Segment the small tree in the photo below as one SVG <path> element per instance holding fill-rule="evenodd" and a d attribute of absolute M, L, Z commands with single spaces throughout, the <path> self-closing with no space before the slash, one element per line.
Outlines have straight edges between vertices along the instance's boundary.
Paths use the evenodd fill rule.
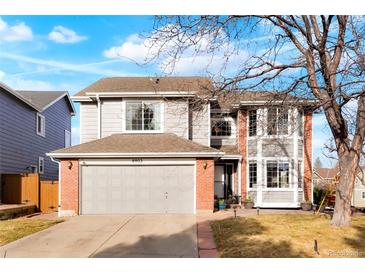
<path fill-rule="evenodd" d="M 323 110 L 329 125 L 335 145 L 334 150 L 337 154 L 341 176 L 336 191 L 336 202 L 334 214 L 331 223 L 337 226 L 348 226 L 351 221 L 351 203 L 356 171 L 358 167 L 360 156 L 363 152 L 365 129 L 365 65 L 364 44 L 365 30 L 364 17 L 338 16 L 328 16 L 160 16 L 155 18 L 154 31 L 148 35 L 147 44 L 150 48 L 151 60 L 163 58 L 162 67 L 172 72 L 186 54 L 198 58 L 200 53 L 210 54 L 213 63 L 218 55 L 226 61 L 220 63 L 220 67 L 213 76 L 221 90 L 228 90 L 232 92 L 243 92 L 249 90 L 272 90 L 285 94 L 291 94 L 317 100 L 317 107 Z"/>
<path fill-rule="evenodd" d="M 317 157 L 315 161 L 314 166 L 315 169 L 322 168 L 322 163 L 319 157 Z"/>

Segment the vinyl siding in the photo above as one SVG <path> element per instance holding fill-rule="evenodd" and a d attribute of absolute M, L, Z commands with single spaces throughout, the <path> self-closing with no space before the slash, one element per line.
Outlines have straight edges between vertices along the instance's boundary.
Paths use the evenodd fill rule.
<path fill-rule="evenodd" d="M 185 100 L 169 100 L 165 101 L 164 112 L 164 131 L 167 133 L 173 133 L 181 137 L 188 138 L 188 133 L 189 129 L 188 122 L 189 124 L 188 109 L 188 102 Z"/>
<path fill-rule="evenodd" d="M 192 135 L 192 141 L 199 143 L 203 145 L 210 146 L 210 119 L 209 106 L 207 103 L 206 105 L 202 105 L 201 109 L 197 110 L 197 109 L 192 110 L 191 121 L 192 124 L 191 128 L 192 132 L 191 137 Z"/>
<path fill-rule="evenodd" d="M 36 134 L 36 116 L 37 112 L 16 98 L 5 91 L 1 91 L 0 96 L 0 173 L 18 173 L 25 172 L 30 165 L 34 165 L 38 166 L 38 156 L 44 157 L 45 164 L 44 173 L 41 177 L 43 179 L 58 179 L 58 164 L 53 162 L 44 154 L 65 147 L 65 130 L 71 131 L 71 119 L 70 108 L 66 98 L 61 99 L 42 113 L 45 118 L 45 138 Z"/>
<path fill-rule="evenodd" d="M 98 127 L 97 110 L 97 104 L 95 103 L 84 103 L 84 102 L 80 104 L 80 116 L 81 114 L 80 123 L 80 143 L 83 143 L 91 141 L 97 139 L 98 136 L 97 131 Z"/>
<path fill-rule="evenodd" d="M 353 206 L 361 208 L 365 208 L 365 199 L 362 198 L 362 192 L 365 192 L 365 186 L 362 184 L 361 184 L 360 180 L 357 179 L 355 185 L 353 195 Z"/>
<path fill-rule="evenodd" d="M 104 100 L 106 101 L 102 101 L 102 113 L 101 117 L 102 133 L 102 137 L 110 136 L 111 134 L 120 133 L 123 131 L 124 124 L 125 122 L 123 118 L 123 104 L 122 100 Z M 97 113 L 97 108 L 93 111 Z M 97 122 L 97 117 L 96 119 L 96 124 Z"/>

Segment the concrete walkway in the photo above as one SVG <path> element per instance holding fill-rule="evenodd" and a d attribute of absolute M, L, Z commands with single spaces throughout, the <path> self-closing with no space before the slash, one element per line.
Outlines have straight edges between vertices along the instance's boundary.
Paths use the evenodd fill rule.
<path fill-rule="evenodd" d="M 197 240 L 196 217 L 192 215 L 116 215 L 114 216 L 79 216 L 70 218 L 63 222 L 43 231 L 34 234 L 0 247 L 0 257 L 16 257 L 20 258 L 39 257 L 102 257 L 106 258 L 121 257 L 198 257 L 197 244 Z"/>

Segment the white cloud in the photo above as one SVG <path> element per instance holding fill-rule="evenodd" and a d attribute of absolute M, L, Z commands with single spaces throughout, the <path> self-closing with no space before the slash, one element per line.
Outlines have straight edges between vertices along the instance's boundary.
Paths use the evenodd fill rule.
<path fill-rule="evenodd" d="M 18 62 L 28 63 L 40 66 L 40 70 L 19 73 L 14 75 L 9 75 L 9 77 L 15 77 L 40 73 L 45 73 L 59 71 L 70 71 L 101 75 L 106 76 L 110 76 L 131 75 L 126 72 L 102 68 L 102 66 L 108 65 L 114 63 L 121 62 L 121 60 L 111 60 L 99 62 L 90 63 L 82 64 L 76 64 L 61 62 L 56 61 L 52 60 L 35 58 L 22 55 L 15 54 L 4 52 L 0 52 L 0 57 Z"/>
<path fill-rule="evenodd" d="M 0 70 L 0 80 L 1 82 L 4 78 L 6 74 L 4 74 L 6 73 Z"/>
<path fill-rule="evenodd" d="M 125 42 L 118 46 L 111 47 L 103 52 L 104 57 L 115 59 L 129 59 L 140 64 L 154 57 L 159 52 L 160 46 L 165 50 L 160 54 L 158 62 L 160 71 L 167 73 L 184 74 L 189 74 L 205 72 L 217 72 L 223 68 L 227 71 L 237 69 L 239 64 L 242 64 L 242 61 L 248 58 L 248 54 L 242 50 L 235 51 L 233 45 L 226 42 L 223 36 L 221 43 L 217 44 L 213 38 L 207 35 L 203 37 L 199 37 L 197 44 L 186 48 L 180 58 L 176 59 L 168 55 L 170 54 L 178 41 L 172 40 L 166 43 L 157 39 L 154 43 L 150 38 L 143 39 L 135 33 L 127 38 Z M 213 56 L 210 50 L 215 46 L 217 46 Z M 228 63 L 228 67 L 224 66 Z M 175 39 L 179 39 L 177 36 Z M 168 28 L 169 26 L 164 27 Z"/>
<path fill-rule="evenodd" d="M 14 78 L 9 78 L 5 77 L 2 80 L 5 84 L 16 90 L 47 90 L 54 90 L 56 89 L 51 83 L 43 81 L 37 80 L 29 80 L 18 77 Z"/>
<path fill-rule="evenodd" d="M 31 28 L 28 26 L 23 22 L 18 22 L 14 25 L 11 26 L 6 22 L 0 18 L 0 41 L 10 42 L 21 41 L 29 41 L 33 39 L 33 34 Z"/>
<path fill-rule="evenodd" d="M 75 31 L 62 26 L 55 26 L 48 36 L 48 39 L 56 43 L 65 44 L 72 44 L 77 43 L 83 41 L 87 39 L 87 37 L 85 36 L 78 35 Z"/>
<path fill-rule="evenodd" d="M 76 145 L 80 143 L 80 128 L 78 127 L 72 127 L 71 130 L 71 142 L 72 146 Z"/>

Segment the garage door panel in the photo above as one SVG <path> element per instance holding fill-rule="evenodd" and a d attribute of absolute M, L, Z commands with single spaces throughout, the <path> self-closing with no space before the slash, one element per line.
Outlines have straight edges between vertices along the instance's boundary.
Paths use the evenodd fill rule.
<path fill-rule="evenodd" d="M 194 213 L 194 166 L 190 165 L 185 166 L 181 165 L 178 166 L 167 165 L 163 166 L 82 166 L 81 214 L 107 214 L 130 213 Z"/>

